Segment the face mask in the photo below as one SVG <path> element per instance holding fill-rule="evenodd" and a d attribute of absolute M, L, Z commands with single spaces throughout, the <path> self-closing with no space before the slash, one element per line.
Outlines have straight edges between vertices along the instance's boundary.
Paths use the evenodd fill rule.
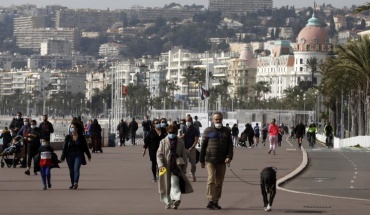
<path fill-rule="evenodd" d="M 188 127 L 192 125 L 192 123 L 190 122 L 186 122 L 186 126 L 188 126 Z"/>
<path fill-rule="evenodd" d="M 71 128 L 69 129 L 70 133 L 74 133 L 75 129 L 74 131 L 74 128 Z"/>
<path fill-rule="evenodd" d="M 169 139 L 173 139 L 176 138 L 176 134 L 168 134 Z"/>
<path fill-rule="evenodd" d="M 47 142 L 44 142 L 43 140 L 42 145 L 47 145 Z"/>
<path fill-rule="evenodd" d="M 35 128 L 36 126 L 35 125 L 31 125 L 31 128 Z"/>
<path fill-rule="evenodd" d="M 220 123 L 215 123 L 215 128 L 219 129 L 222 128 L 222 124 Z"/>
<path fill-rule="evenodd" d="M 161 128 L 161 124 L 156 124 L 155 127 L 157 128 Z"/>
<path fill-rule="evenodd" d="M 28 122 L 24 122 L 24 125 L 28 125 Z"/>
<path fill-rule="evenodd" d="M 17 119 L 20 119 L 22 117 L 18 116 L 17 115 Z"/>
<path fill-rule="evenodd" d="M 166 125 L 168 124 L 164 123 L 159 124 L 162 126 L 160 127 L 166 127 Z"/>

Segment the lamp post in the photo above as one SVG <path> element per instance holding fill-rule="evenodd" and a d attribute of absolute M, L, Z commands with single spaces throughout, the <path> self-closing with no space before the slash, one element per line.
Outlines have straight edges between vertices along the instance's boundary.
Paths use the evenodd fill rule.
<path fill-rule="evenodd" d="M 306 123 L 306 117 L 305 106 L 306 94 L 303 94 L 303 98 L 304 112 L 304 123 Z"/>

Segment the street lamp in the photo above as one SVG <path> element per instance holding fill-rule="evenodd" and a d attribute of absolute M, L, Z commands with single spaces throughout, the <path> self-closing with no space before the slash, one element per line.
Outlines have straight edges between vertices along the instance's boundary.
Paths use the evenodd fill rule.
<path fill-rule="evenodd" d="M 303 94 L 303 98 L 304 112 L 304 123 L 306 123 L 306 117 L 305 106 L 306 94 Z"/>

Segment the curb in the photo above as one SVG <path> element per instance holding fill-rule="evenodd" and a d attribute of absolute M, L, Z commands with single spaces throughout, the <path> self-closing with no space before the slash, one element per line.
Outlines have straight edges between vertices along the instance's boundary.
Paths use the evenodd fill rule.
<path fill-rule="evenodd" d="M 289 191 L 287 189 L 280 187 L 284 184 L 287 183 L 292 179 L 296 177 L 305 170 L 308 165 L 309 161 L 307 152 L 306 151 L 303 147 L 301 147 L 302 155 L 302 161 L 299 167 L 294 170 L 294 171 L 283 177 L 278 180 L 277 181 L 277 189 L 285 191 Z"/>

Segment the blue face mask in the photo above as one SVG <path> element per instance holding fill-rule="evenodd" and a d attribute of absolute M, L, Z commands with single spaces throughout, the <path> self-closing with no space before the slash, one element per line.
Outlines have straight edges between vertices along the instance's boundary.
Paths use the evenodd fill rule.
<path fill-rule="evenodd" d="M 182 124 L 181 123 L 180 128 L 184 128 L 185 126 L 186 125 Z"/>
<path fill-rule="evenodd" d="M 172 139 L 176 138 L 177 135 L 175 134 L 168 134 L 169 139 Z"/>
<path fill-rule="evenodd" d="M 156 123 L 155 128 L 161 128 L 161 124 L 157 124 Z"/>
<path fill-rule="evenodd" d="M 74 128 L 71 128 L 69 129 L 70 133 L 74 133 L 75 129 L 74 131 Z"/>
<path fill-rule="evenodd" d="M 166 127 L 166 125 L 168 124 L 164 123 L 159 124 L 162 126 L 160 127 L 164 127 L 162 128 Z"/>

